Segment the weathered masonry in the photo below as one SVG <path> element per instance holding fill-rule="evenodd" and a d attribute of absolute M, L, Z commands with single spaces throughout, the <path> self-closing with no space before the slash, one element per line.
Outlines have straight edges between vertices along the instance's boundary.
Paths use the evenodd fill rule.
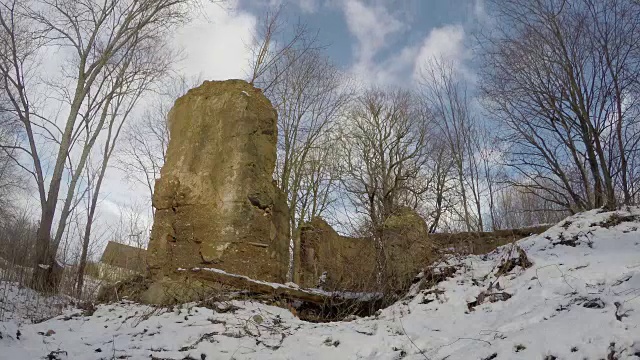
<path fill-rule="evenodd" d="M 271 104 L 260 90 L 241 80 L 208 81 L 177 100 L 169 115 L 170 140 L 165 163 L 155 186 L 153 204 L 156 210 L 149 248 L 149 266 L 152 279 L 159 280 L 179 269 L 214 268 L 264 281 L 285 282 L 288 261 L 288 227 L 286 197 L 273 183 L 272 176 L 276 161 L 277 115 Z"/>

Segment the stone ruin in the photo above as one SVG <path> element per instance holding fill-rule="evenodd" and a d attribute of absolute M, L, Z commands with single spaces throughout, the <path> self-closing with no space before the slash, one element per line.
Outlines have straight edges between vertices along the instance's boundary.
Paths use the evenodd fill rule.
<path fill-rule="evenodd" d="M 169 114 L 168 123 L 171 137 L 160 178 L 156 182 L 152 203 L 156 210 L 147 255 L 148 273 L 104 288 L 98 298 L 103 301 L 115 300 L 123 296 L 147 303 L 164 304 L 185 302 L 207 298 L 216 290 L 243 289 L 262 294 L 272 293 L 273 298 L 296 302 L 304 301 L 311 318 L 331 318 L 342 311 L 320 294 L 289 287 L 273 287 L 260 281 L 285 283 L 289 264 L 289 227 L 286 197 L 275 185 L 272 178 L 276 160 L 277 128 L 277 115 L 269 100 L 259 90 L 242 80 L 208 81 L 178 99 Z M 294 258 L 294 281 L 303 288 L 322 287 L 329 290 L 379 291 L 374 243 L 370 238 L 351 238 L 341 236 L 322 219 L 316 218 L 301 228 Z M 454 234 L 429 234 L 424 220 L 411 209 L 401 209 L 384 223 L 387 260 L 387 273 L 394 282 L 392 290 L 399 293 L 408 288 L 417 273 L 438 259 L 436 248 L 474 245 L 494 238 L 477 235 L 469 242 Z M 370 304 L 352 299 L 342 304 L 352 310 L 354 300 L 365 315 L 380 306 L 374 298 Z M 515 240 L 522 234 L 505 233 L 505 239 Z M 499 240 L 490 246 L 502 245 Z"/>
<path fill-rule="evenodd" d="M 411 209 L 403 208 L 398 211 L 385 222 L 383 231 L 386 244 L 386 271 L 390 280 L 386 290 L 401 293 L 407 290 L 418 273 L 439 260 L 445 253 L 466 254 L 482 254 L 492 251 L 496 248 L 531 235 L 544 232 L 549 226 L 532 227 L 523 229 L 501 230 L 490 232 L 429 233 L 427 225 L 421 216 Z M 372 239 L 340 236 L 326 221 L 320 218 L 315 218 L 300 228 L 299 250 L 295 255 L 296 283 L 303 287 L 311 288 L 320 287 L 330 291 L 342 291 L 347 290 L 359 292 L 379 291 L 380 287 L 376 277 L 375 247 Z"/>
<path fill-rule="evenodd" d="M 165 163 L 155 186 L 153 205 L 156 210 L 149 246 L 149 268 L 151 279 L 156 285 L 177 277 L 176 271 L 198 268 L 214 268 L 230 273 L 243 275 L 258 280 L 285 283 L 288 264 L 289 225 L 286 197 L 275 185 L 272 179 L 276 158 L 277 128 L 277 115 L 270 102 L 260 91 L 241 79 L 224 81 L 208 81 L 179 98 L 170 112 L 168 120 L 170 136 Z M 146 302 L 158 303 L 165 300 L 157 286 L 145 295 Z"/>
<path fill-rule="evenodd" d="M 347 290 L 361 292 L 380 291 L 380 285 L 377 281 L 376 254 L 373 240 L 366 237 L 362 238 L 341 236 L 322 218 L 315 218 L 300 228 L 300 251 L 296 253 L 296 275 L 295 282 L 301 286 L 310 288 L 321 287 L 328 290 Z M 433 245 L 428 236 L 428 228 L 424 220 L 413 210 L 403 207 L 387 220 L 384 225 L 384 232 L 387 261 L 386 262 L 387 275 L 394 279 L 393 289 L 406 289 L 413 279 L 424 266 L 435 259 Z"/>

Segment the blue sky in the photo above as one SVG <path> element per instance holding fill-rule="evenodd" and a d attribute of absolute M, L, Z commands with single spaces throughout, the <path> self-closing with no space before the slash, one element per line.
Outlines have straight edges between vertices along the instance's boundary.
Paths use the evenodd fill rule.
<path fill-rule="evenodd" d="M 319 30 L 320 42 L 328 46 L 326 52 L 334 62 L 365 83 L 380 85 L 399 85 L 415 78 L 416 67 L 432 56 L 442 56 L 465 64 L 471 59 L 470 46 L 474 27 L 485 19 L 483 0 L 227 0 L 224 11 L 219 5 L 206 4 L 203 11 L 206 16 L 197 18 L 177 34 L 175 43 L 184 49 L 184 72 L 191 74 L 200 74 L 206 79 L 216 80 L 243 76 L 248 60 L 247 46 L 256 27 L 260 16 L 270 7 L 283 5 L 288 19 L 294 22 L 299 19 L 311 28 Z"/>
<path fill-rule="evenodd" d="M 405 47 L 420 43 L 433 29 L 451 25 L 461 25 L 468 29 L 473 26 L 482 7 L 482 2 L 469 0 L 313 0 L 282 0 L 291 18 L 299 18 L 312 28 L 319 29 L 321 38 L 324 43 L 330 44 L 329 53 L 337 62 L 346 65 L 353 60 L 352 48 L 357 45 L 357 38 L 350 30 L 349 22 L 356 23 L 355 17 L 365 17 L 365 12 L 370 11 L 374 13 L 379 23 L 384 24 L 390 18 L 394 19 L 400 23 L 398 30 L 390 34 L 387 43 L 388 47 L 385 52 L 389 53 L 396 52 Z M 240 0 L 238 7 L 258 16 L 268 7 L 279 2 L 273 1 Z"/>
<path fill-rule="evenodd" d="M 300 19 L 312 29 L 318 29 L 321 43 L 329 45 L 326 53 L 339 65 L 362 77 L 366 77 L 374 83 L 403 83 L 414 75 L 416 65 L 430 56 L 443 56 L 466 62 L 470 57 L 469 46 L 473 29 L 484 18 L 484 8 L 482 0 L 262 0 L 239 0 L 238 8 L 259 17 L 267 7 L 282 4 L 286 10 L 290 19 Z"/>
<path fill-rule="evenodd" d="M 232 78 L 245 78 L 250 53 L 248 47 L 260 16 L 270 6 L 284 5 L 290 19 L 300 19 L 314 29 L 319 30 L 320 41 L 328 46 L 326 53 L 338 65 L 364 85 L 412 86 L 416 81 L 420 64 L 433 56 L 445 57 L 458 63 L 472 74 L 470 46 L 474 27 L 485 19 L 482 0 L 226 0 L 225 8 L 205 1 L 203 7 L 185 27 L 177 32 L 172 42 L 183 57 L 177 70 L 188 76 L 199 77 L 204 80 L 222 80 Z M 118 219 L 123 204 L 139 203 L 143 209 L 147 209 L 149 201 L 146 190 L 134 184 L 123 184 L 123 174 L 115 169 L 107 173 L 103 189 L 104 201 L 101 205 L 102 221 L 112 223 Z"/>
<path fill-rule="evenodd" d="M 300 19 L 310 27 L 319 30 L 322 43 L 330 45 L 326 52 L 338 64 L 349 67 L 358 62 L 359 41 L 372 41 L 383 40 L 373 59 L 376 63 L 381 63 L 408 48 L 420 46 L 434 29 L 456 26 L 460 26 L 469 34 L 483 11 L 483 2 L 476 0 L 306 0 L 258 1 L 254 0 L 240 0 L 239 8 L 258 16 L 268 7 L 280 3 L 284 5 L 290 18 Z"/>

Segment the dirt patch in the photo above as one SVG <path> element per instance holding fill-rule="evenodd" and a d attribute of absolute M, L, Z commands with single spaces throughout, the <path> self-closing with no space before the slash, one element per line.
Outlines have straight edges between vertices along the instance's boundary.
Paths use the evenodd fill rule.
<path fill-rule="evenodd" d="M 519 247 L 516 247 L 516 251 L 518 255 L 516 258 L 509 258 L 505 260 L 500 264 L 496 273 L 496 277 L 499 277 L 510 272 L 517 266 L 519 266 L 523 269 L 527 269 L 533 265 L 531 261 L 527 258 L 526 252 Z"/>
<path fill-rule="evenodd" d="M 552 237 L 545 237 L 552 242 L 553 247 L 560 245 L 565 246 L 576 247 L 583 244 L 587 245 L 589 248 L 593 248 L 593 241 L 590 240 L 589 237 L 591 235 L 591 231 L 581 232 L 572 236 L 571 238 L 566 238 L 563 232 L 558 235 L 558 241 L 553 241 Z"/>
<path fill-rule="evenodd" d="M 444 267 L 429 267 L 423 271 L 423 275 L 420 281 L 419 289 L 421 290 L 428 289 L 432 288 L 438 284 L 450 278 L 454 277 L 458 269 L 457 267 L 451 266 L 446 266 Z"/>
<path fill-rule="evenodd" d="M 134 301 L 138 300 L 142 294 L 146 291 L 152 283 L 150 279 L 140 275 L 135 275 L 122 281 L 119 281 L 113 284 L 103 285 L 98 292 L 96 300 L 99 303 L 107 303 L 119 301 L 126 299 Z"/>
<path fill-rule="evenodd" d="M 636 215 L 622 215 L 614 213 L 607 219 L 601 222 L 597 223 L 592 223 L 591 226 L 593 227 L 597 226 L 601 227 L 606 228 L 614 227 L 621 224 L 625 222 L 636 222 L 640 221 L 640 216 Z"/>
<path fill-rule="evenodd" d="M 475 307 L 485 303 L 492 303 L 500 301 L 505 301 L 511 298 L 513 296 L 506 292 L 495 292 L 483 291 L 477 296 L 476 300 L 467 303 L 468 309 L 469 311 L 473 311 Z"/>

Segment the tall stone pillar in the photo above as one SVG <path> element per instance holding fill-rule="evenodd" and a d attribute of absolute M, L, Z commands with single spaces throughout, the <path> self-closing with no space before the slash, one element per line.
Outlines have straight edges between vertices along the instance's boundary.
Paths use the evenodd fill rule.
<path fill-rule="evenodd" d="M 276 158 L 277 128 L 277 115 L 270 102 L 260 91 L 241 79 L 224 81 L 208 81 L 177 100 L 169 115 L 170 140 L 165 163 L 161 170 L 161 177 L 156 182 L 153 203 L 156 210 L 149 246 L 149 266 L 153 279 L 179 269 L 214 268 L 264 281 L 284 282 L 289 261 L 287 208 L 285 195 L 275 186 L 272 179 Z"/>

